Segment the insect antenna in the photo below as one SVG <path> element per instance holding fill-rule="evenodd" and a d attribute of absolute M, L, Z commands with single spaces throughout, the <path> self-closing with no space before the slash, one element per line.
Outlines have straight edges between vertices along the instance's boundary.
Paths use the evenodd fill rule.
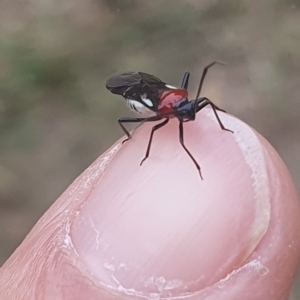
<path fill-rule="evenodd" d="M 199 85 L 198 90 L 196 95 L 195 100 L 198 99 L 199 95 L 200 95 L 203 84 L 204 81 L 207 74 L 209 68 L 210 68 L 216 64 L 225 65 L 225 63 L 222 63 L 220 62 L 215 61 L 211 63 L 204 68 L 202 74 Z"/>
<path fill-rule="evenodd" d="M 189 72 L 185 72 L 182 82 L 181 87 L 181 89 L 183 89 L 187 90 L 188 88 L 188 86 L 190 74 Z"/>

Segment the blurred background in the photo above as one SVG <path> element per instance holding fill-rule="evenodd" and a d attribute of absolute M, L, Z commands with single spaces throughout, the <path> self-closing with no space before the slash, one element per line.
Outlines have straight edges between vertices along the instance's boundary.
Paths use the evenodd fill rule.
<path fill-rule="evenodd" d="M 227 66 L 216 66 L 209 71 L 202 94 L 210 98 L 217 104 L 253 127 L 270 141 L 285 162 L 300 193 L 300 141 L 299 137 L 300 109 L 300 0 L 201 0 L 163 0 L 142 1 L 134 0 L 14 0 L 0 0 L 0 266 L 7 259 L 44 212 L 77 176 L 117 139 L 123 135 L 116 121 L 119 117 L 131 115 L 122 98 L 110 94 L 105 88 L 105 80 L 113 73 L 127 71 L 142 71 L 155 75 L 172 85 L 178 86 L 185 71 L 191 71 L 190 98 L 196 93 L 198 83 L 203 67 L 215 60 L 226 62 Z M 300 299 L 299 279 L 295 282 L 290 299 Z"/>

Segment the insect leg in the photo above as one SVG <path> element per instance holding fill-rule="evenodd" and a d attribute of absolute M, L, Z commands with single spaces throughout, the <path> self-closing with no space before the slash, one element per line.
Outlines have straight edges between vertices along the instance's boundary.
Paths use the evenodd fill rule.
<path fill-rule="evenodd" d="M 124 123 L 134 123 L 143 122 L 144 118 L 136 118 L 126 117 L 124 118 L 120 118 L 118 121 L 118 122 L 120 126 L 127 136 L 127 140 L 126 138 L 122 143 L 122 144 L 132 138 L 131 134 L 129 132 L 123 124 Z"/>
<path fill-rule="evenodd" d="M 127 136 L 128 138 L 123 141 L 122 144 L 126 142 L 127 141 L 132 138 L 131 134 L 129 132 L 123 124 L 124 123 L 143 123 L 149 121 L 156 121 L 161 119 L 161 117 L 155 116 L 147 118 L 138 118 L 128 117 L 120 118 L 118 121 L 118 122 L 120 126 Z"/>
<path fill-rule="evenodd" d="M 200 110 L 202 110 L 200 109 L 202 108 L 198 109 L 200 103 L 201 104 L 202 102 L 206 102 L 208 100 L 214 105 L 215 109 L 226 113 L 226 111 L 220 108 L 209 100 L 209 99 L 205 97 L 200 97 L 202 98 L 198 98 L 195 102 L 195 113 L 199 111 Z"/>
<path fill-rule="evenodd" d="M 228 131 L 232 133 L 235 133 L 232 130 L 225 128 L 219 117 L 217 112 L 217 108 L 215 104 L 210 100 L 208 98 L 204 97 L 205 98 L 199 98 L 202 100 L 199 103 L 198 107 L 197 105 L 197 112 L 204 108 L 205 106 L 209 105 L 211 106 L 219 124 L 222 130 L 224 130 Z"/>
<path fill-rule="evenodd" d="M 201 169 L 199 165 L 195 159 L 189 151 L 184 144 L 183 126 L 183 125 L 182 121 L 180 121 L 179 124 L 179 137 L 180 143 L 184 149 L 187 153 L 194 163 L 199 173 L 201 180 L 203 180 L 202 174 L 201 173 Z"/>
<path fill-rule="evenodd" d="M 224 65 L 224 63 L 219 62 L 215 61 L 211 63 L 204 68 L 202 74 L 199 85 L 197 93 L 195 99 L 198 99 L 199 95 L 200 95 L 203 84 L 204 81 L 207 74 L 208 69 L 215 65 L 216 64 Z"/>
<path fill-rule="evenodd" d="M 151 146 L 154 132 L 158 129 L 162 127 L 168 123 L 169 119 L 168 116 L 163 122 L 158 124 L 153 127 L 151 132 L 150 137 L 147 148 L 146 154 L 142 161 L 141 161 L 140 165 L 142 165 L 144 161 L 148 158 L 150 151 Z"/>

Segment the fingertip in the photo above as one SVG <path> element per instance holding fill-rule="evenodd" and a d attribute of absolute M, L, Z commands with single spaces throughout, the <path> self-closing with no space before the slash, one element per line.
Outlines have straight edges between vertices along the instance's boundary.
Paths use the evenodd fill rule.
<path fill-rule="evenodd" d="M 270 218 L 270 206 L 269 191 L 264 160 L 261 146 L 256 135 L 248 126 L 234 118 L 222 116 L 225 127 L 233 130 L 234 134 L 220 129 L 210 110 L 202 110 L 199 120 L 184 124 L 184 140 L 186 146 L 200 164 L 203 180 L 198 176 L 196 166 L 178 142 L 178 120 L 171 120 L 168 125 L 155 133 L 149 157 L 140 168 L 139 163 L 145 154 L 152 125 L 147 123 L 136 131 L 131 141 L 122 147 L 107 171 L 105 176 L 90 196 L 88 201 L 81 211 L 72 232 L 72 238 L 76 249 L 86 266 L 102 284 L 116 291 L 121 286 L 126 290 L 134 290 L 138 293 L 156 293 L 162 296 L 178 296 L 190 292 L 199 292 L 225 277 L 237 266 L 241 265 L 253 251 L 267 230 Z"/>

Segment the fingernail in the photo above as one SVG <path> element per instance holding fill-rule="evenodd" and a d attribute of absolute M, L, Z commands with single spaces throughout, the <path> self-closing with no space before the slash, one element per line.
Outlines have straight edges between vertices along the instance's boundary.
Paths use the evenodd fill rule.
<path fill-rule="evenodd" d="M 152 125 L 145 124 L 135 132 L 133 139 L 123 145 L 103 176 L 84 203 L 71 230 L 71 236 L 75 249 L 86 269 L 91 275 L 95 283 L 114 291 L 151 297 L 157 295 L 167 297 L 185 295 L 202 289 L 223 278 L 232 271 L 234 267 L 242 264 L 259 242 L 266 231 L 269 223 L 270 208 L 266 169 L 261 148 L 256 136 L 249 127 L 230 116 L 224 117 L 224 125 L 234 131 L 234 134 L 221 130 L 211 115 L 202 113 L 200 120 L 184 124 L 185 142 L 189 150 L 199 162 L 204 180 L 201 181 L 193 163 L 178 142 L 178 121 L 172 120 L 167 126 L 156 132 L 149 157 L 140 168 L 140 162 L 144 156 Z"/>

